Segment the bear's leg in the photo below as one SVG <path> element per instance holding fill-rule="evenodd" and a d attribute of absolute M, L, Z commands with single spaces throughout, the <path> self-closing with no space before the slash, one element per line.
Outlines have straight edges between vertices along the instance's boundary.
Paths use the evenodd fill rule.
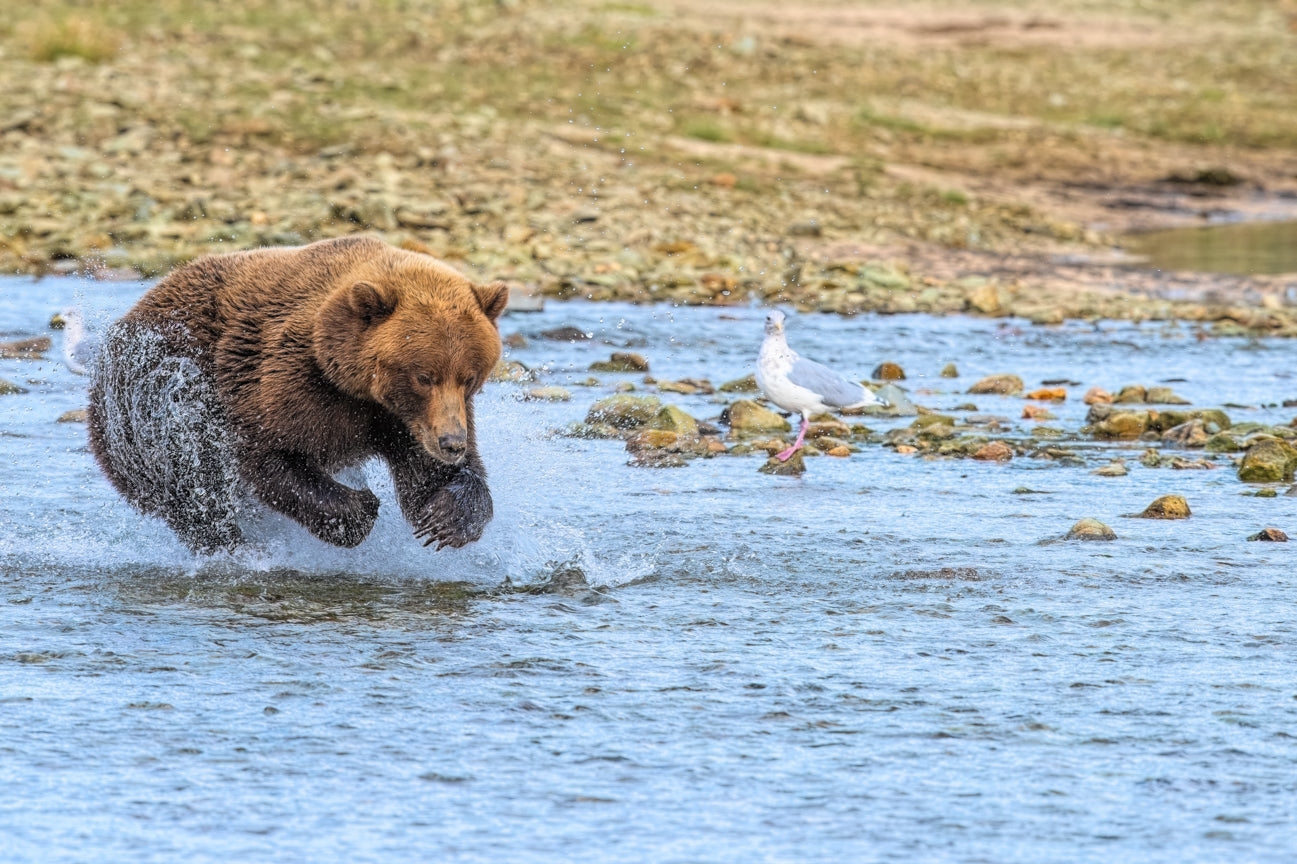
<path fill-rule="evenodd" d="M 245 453 L 240 459 L 244 477 L 264 503 L 301 524 L 322 541 L 348 548 L 358 546 L 371 531 L 378 515 L 379 501 L 372 491 L 352 489 L 336 481 L 311 460 L 300 454 L 284 451 L 269 451 L 258 453 Z"/>
<path fill-rule="evenodd" d="M 238 484 L 227 424 L 212 381 L 185 352 L 183 344 L 151 328 L 128 324 L 115 326 L 107 334 L 92 369 L 89 412 L 90 447 L 108 478 L 127 501 L 142 512 L 162 518 L 192 551 L 201 555 L 234 548 L 243 540 L 238 523 Z"/>
<path fill-rule="evenodd" d="M 434 459 L 410 437 L 409 440 L 386 448 L 383 454 L 389 465 L 403 515 L 414 528 L 416 537 L 424 540 L 425 546 L 436 542 L 438 550 L 448 545 L 457 548 L 479 539 L 493 516 L 493 505 L 482 462 L 471 447 L 469 457 L 459 466 L 449 465 Z"/>

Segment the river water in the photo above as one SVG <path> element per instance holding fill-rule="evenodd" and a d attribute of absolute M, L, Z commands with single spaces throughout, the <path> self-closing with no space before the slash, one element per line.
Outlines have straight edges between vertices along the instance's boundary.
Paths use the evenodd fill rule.
<path fill-rule="evenodd" d="M 600 375 L 600 388 L 572 386 L 615 347 L 643 352 L 658 378 L 734 379 L 750 371 L 762 333 L 762 310 L 551 303 L 543 314 L 507 316 L 502 330 L 534 337 L 513 356 L 573 391 L 571 403 L 519 402 L 520 385 L 491 384 L 477 405 L 498 516 L 478 545 L 435 553 L 419 546 L 399 518 L 381 470 L 363 472 L 386 504 L 373 536 L 351 552 L 326 547 L 283 519 L 265 517 L 252 548 L 227 558 L 192 559 L 161 525 L 131 512 L 96 471 L 81 424 L 54 421 L 85 402 L 85 380 L 50 361 L 0 360 L 0 375 L 30 390 L 0 398 L 0 861 L 537 861 L 802 862 L 1291 861 L 1297 841 L 1297 710 L 1294 545 L 1245 541 L 1268 524 L 1297 535 L 1297 497 L 1253 498 L 1230 470 L 1132 469 L 1121 479 L 1023 457 L 1006 465 L 919 459 L 873 445 L 847 459 L 813 458 L 801 479 L 763 476 L 758 455 L 697 460 L 678 470 L 631 467 L 621 443 L 551 435 L 627 375 Z M 963 395 L 983 373 L 1076 380 L 1054 426 L 1079 427 L 1085 387 L 1166 382 L 1201 407 L 1235 403 L 1234 421 L 1288 422 L 1297 410 L 1271 406 L 1297 396 L 1297 347 L 1289 342 L 1206 339 L 1181 326 L 1071 323 L 1054 329 L 967 318 L 793 316 L 788 338 L 806 354 L 863 377 L 882 359 L 900 362 L 921 405 L 1020 416 L 1021 398 Z M 143 286 L 12 279 L 0 282 L 0 334 L 41 335 L 52 312 L 75 301 L 99 324 L 128 307 Z M 600 591 L 571 596 L 498 590 L 539 583 L 561 561 L 576 563 Z M 1120 518 L 1166 492 L 1185 495 L 1195 514 L 1183 523 Z M 1110 523 L 1116 543 L 1053 542 L 1086 515 Z M 560 343 L 533 338 L 562 323 L 595 333 L 591 342 Z M 702 395 L 672 399 L 699 418 L 716 417 L 721 405 Z M 936 377 L 953 360 L 962 378 Z M 1089 451 L 1092 468 L 1115 453 Z M 868 420 L 878 430 L 910 422 Z"/>

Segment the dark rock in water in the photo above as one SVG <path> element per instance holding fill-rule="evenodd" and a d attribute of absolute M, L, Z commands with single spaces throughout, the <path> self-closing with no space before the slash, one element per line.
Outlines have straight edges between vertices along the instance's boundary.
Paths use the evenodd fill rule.
<path fill-rule="evenodd" d="M 1263 438 L 1248 448 L 1238 472 L 1238 479 L 1244 482 L 1255 483 L 1272 483 L 1293 481 L 1297 465 L 1297 450 L 1285 441 L 1273 438 Z"/>
<path fill-rule="evenodd" d="M 1153 501 L 1145 510 L 1138 514 L 1130 514 L 1135 518 L 1163 519 L 1172 520 L 1190 518 L 1191 512 L 1186 500 L 1180 495 L 1164 495 Z"/>
<path fill-rule="evenodd" d="M 1118 539 L 1114 531 L 1103 522 L 1092 518 L 1084 518 L 1075 523 L 1063 539 L 1070 540 L 1095 541 L 1110 541 Z"/>
<path fill-rule="evenodd" d="M 1019 495 L 1046 494 L 1054 494 L 1044 490 L 1036 490 L 1023 486 L 1019 486 L 1012 490 L 1012 494 Z"/>
<path fill-rule="evenodd" d="M 1282 531 L 1276 528 L 1268 527 L 1258 533 L 1247 538 L 1248 541 L 1288 542 L 1288 536 Z"/>
<path fill-rule="evenodd" d="M 892 362 L 884 362 L 876 366 L 870 377 L 874 380 L 905 380 L 906 376 L 901 366 Z"/>
<path fill-rule="evenodd" d="M 529 346 L 529 341 L 524 334 L 518 332 L 514 332 L 502 338 L 502 344 L 507 347 L 513 349 L 524 349 Z"/>
<path fill-rule="evenodd" d="M 1169 428 L 1162 435 L 1162 440 L 1167 444 L 1186 449 L 1199 449 L 1205 447 L 1210 437 L 1205 430 L 1205 425 L 1201 419 L 1195 419 Z"/>
<path fill-rule="evenodd" d="M 27 389 L 0 377 L 0 395 L 19 394 L 23 394 L 29 392 Z"/>
<path fill-rule="evenodd" d="M 1284 494 L 1285 497 L 1297 497 L 1297 484 L 1288 489 Z"/>
<path fill-rule="evenodd" d="M 538 335 L 539 338 L 555 341 L 564 341 L 568 342 L 587 341 L 591 338 L 591 335 L 580 329 L 573 326 L 561 326 L 541 331 Z"/>
<path fill-rule="evenodd" d="M 642 355 L 631 352 L 613 352 L 609 360 L 594 362 L 588 369 L 592 372 L 646 372 L 650 371 L 649 363 Z"/>
<path fill-rule="evenodd" d="M 786 462 L 782 462 L 772 455 L 759 469 L 760 472 L 777 476 L 799 476 L 806 471 L 803 452 L 799 450 L 790 457 Z"/>
<path fill-rule="evenodd" d="M 556 595 L 573 599 L 585 605 L 592 605 L 617 601 L 607 594 L 607 586 L 590 586 L 585 573 L 575 562 L 567 562 L 557 566 L 543 583 L 524 589 L 525 593 L 536 595 Z"/>

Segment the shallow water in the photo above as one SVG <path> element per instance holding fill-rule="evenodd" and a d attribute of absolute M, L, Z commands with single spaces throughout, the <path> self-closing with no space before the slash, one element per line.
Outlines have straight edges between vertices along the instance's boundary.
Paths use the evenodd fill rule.
<path fill-rule="evenodd" d="M 263 519 L 255 548 L 228 559 L 194 560 L 160 524 L 135 515 L 97 474 L 81 426 L 54 420 L 84 402 L 84 382 L 55 362 L 4 360 L 0 375 L 32 391 L 0 399 L 0 771 L 0 859 L 7 861 L 611 861 L 1288 861 L 1297 845 L 1297 703 L 1292 545 L 1245 542 L 1266 524 L 1297 534 L 1297 497 L 1249 498 L 1231 471 L 1144 470 L 1116 479 L 1026 458 L 1005 465 L 914 459 L 874 445 L 846 460 L 814 458 L 800 480 L 758 474 L 761 457 L 722 457 L 667 471 L 629 467 L 621 443 L 550 436 L 625 376 L 601 375 L 602 388 L 573 387 L 572 403 L 520 403 L 517 385 L 491 385 L 477 408 L 498 516 L 479 545 L 435 554 L 417 545 L 398 517 L 380 469 L 363 472 L 386 503 L 374 535 L 356 551 L 331 550 L 280 518 Z M 1055 425 L 1079 426 L 1085 387 L 1166 382 L 1202 407 L 1231 402 L 1234 421 L 1290 421 L 1295 410 L 1268 406 L 1297 396 L 1297 346 L 1288 341 L 1198 340 L 1183 327 L 1117 325 L 1040 328 L 964 318 L 795 316 L 788 327 L 794 348 L 860 376 L 884 358 L 902 363 L 920 404 L 1019 416 L 1021 399 L 962 395 L 977 376 L 997 372 L 1076 381 Z M 573 324 L 595 333 L 592 343 L 533 342 L 511 355 L 566 385 L 617 346 L 645 353 L 657 377 L 735 378 L 749 371 L 761 336 L 762 311 L 552 303 L 544 314 L 506 317 L 504 333 Z M 0 281 L 0 334 L 41 334 L 51 312 L 76 300 L 100 322 L 130 305 L 140 285 Z M 566 560 L 576 560 L 609 599 L 494 591 L 501 583 L 532 584 Z M 1195 513 L 1187 523 L 1121 519 L 1165 492 L 1185 494 Z M 1121 536 L 1114 544 L 1048 543 L 1084 515 L 1106 520 Z M 707 396 L 672 399 L 703 419 L 720 412 Z M 946 361 L 959 363 L 961 379 L 937 378 Z M 1094 466 L 1122 448 L 1090 450 Z"/>
<path fill-rule="evenodd" d="M 1194 227 L 1163 230 L 1127 236 L 1126 240 L 1131 250 L 1147 257 L 1149 264 L 1160 269 L 1251 275 L 1297 273 L 1297 221 L 1254 221 L 1224 223 Z"/>

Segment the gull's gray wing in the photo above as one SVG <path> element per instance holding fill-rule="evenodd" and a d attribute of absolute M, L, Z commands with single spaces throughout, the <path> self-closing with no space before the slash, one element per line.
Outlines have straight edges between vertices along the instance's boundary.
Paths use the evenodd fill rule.
<path fill-rule="evenodd" d="M 826 405 L 834 407 L 843 407 L 855 405 L 867 397 L 865 388 L 859 384 L 848 380 L 822 364 L 799 357 L 792 365 L 787 377 L 792 384 L 806 389 L 817 394 Z"/>

